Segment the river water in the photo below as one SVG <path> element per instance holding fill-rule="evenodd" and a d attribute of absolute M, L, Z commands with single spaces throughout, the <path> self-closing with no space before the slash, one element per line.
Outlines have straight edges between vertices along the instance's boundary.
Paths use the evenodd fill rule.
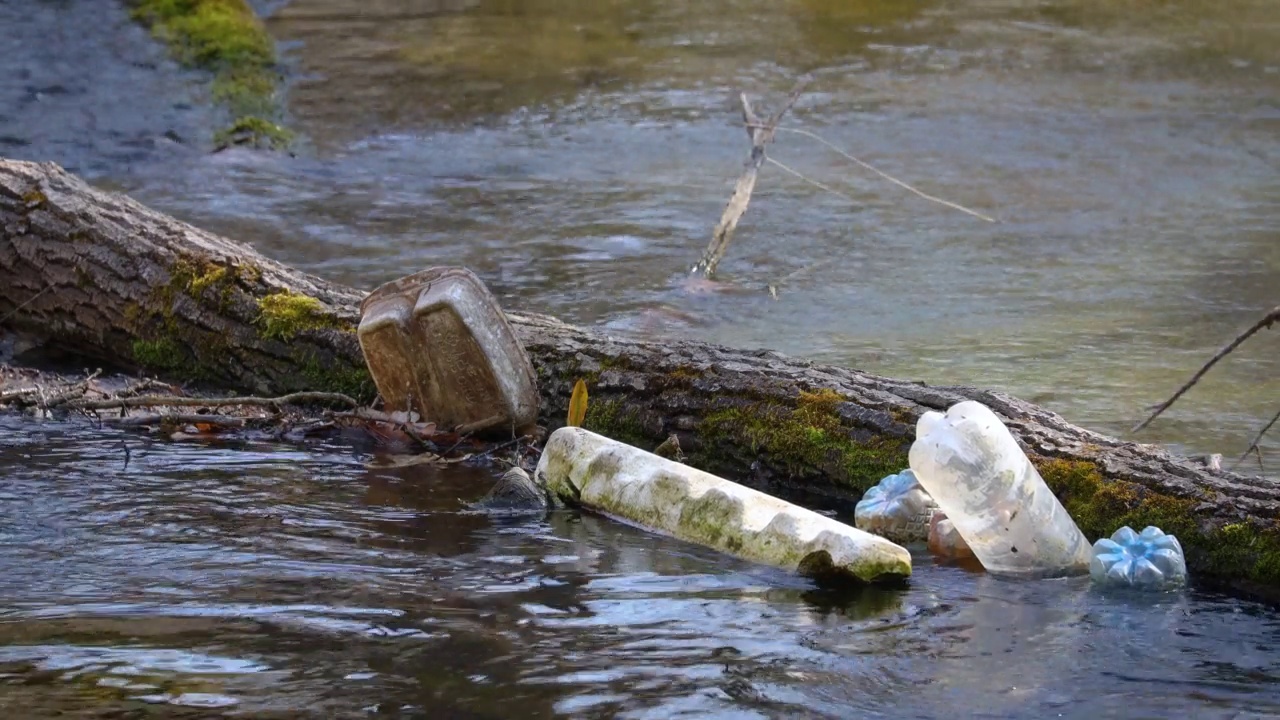
<path fill-rule="evenodd" d="M 742 347 L 765 347 L 896 376 L 997 387 L 1041 403 L 1086 426 L 1120 434 L 1242 328 L 1280 301 L 1280 5 L 1267 0 L 728 1 L 628 0 L 301 0 L 260 4 L 289 64 L 288 112 L 303 140 L 294 156 L 204 151 L 212 119 L 198 78 L 174 68 L 117 5 L 89 0 L 0 1 L 0 54 L 0 155 L 51 161 L 309 271 L 363 288 L 437 262 L 475 268 L 506 305 L 645 337 L 694 337 Z M 18 715 L 164 716 L 615 717 L 1169 717 L 1242 718 L 1280 714 L 1279 617 L 1249 603 L 1185 592 L 1149 601 L 1099 594 L 1078 581 L 1014 584 L 933 565 L 921 554 L 911 589 L 830 596 L 788 577 L 589 517 L 558 513 L 545 521 L 493 520 L 462 512 L 493 480 L 488 470 L 399 465 L 355 447 L 189 447 L 52 424 L 5 421 L 0 479 L 0 705 Z M 1238 455 L 1280 402 L 1280 336 L 1273 331 L 1249 342 L 1139 438 L 1189 451 Z M 747 155 L 736 93 L 772 110 L 803 74 L 811 80 L 785 125 L 813 133 L 910 184 L 998 219 L 991 224 L 905 192 L 801 134 L 780 134 L 771 155 L 834 193 L 767 165 L 712 292 L 684 285 Z"/>

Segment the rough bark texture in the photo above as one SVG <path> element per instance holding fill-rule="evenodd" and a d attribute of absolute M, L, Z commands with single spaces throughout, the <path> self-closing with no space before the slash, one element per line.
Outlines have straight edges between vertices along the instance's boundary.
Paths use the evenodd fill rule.
<path fill-rule="evenodd" d="M 799 360 L 768 351 L 744 351 L 694 342 L 650 342 L 603 335 L 543 316 L 511 314 L 512 322 L 534 361 L 543 400 L 542 421 L 553 429 L 563 422 L 574 380 L 583 377 L 591 388 L 586 427 L 649 449 L 675 433 L 691 464 L 808 504 L 845 509 L 882 476 L 905 466 L 915 421 L 925 409 L 943 409 L 965 398 L 982 401 L 1002 416 L 1090 540 L 1121 527 L 1154 524 L 1180 536 L 1195 578 L 1271 600 L 1280 600 L 1280 491 L 1269 481 L 1207 468 L 1153 446 L 1126 442 L 1071 425 L 1056 414 L 1000 393 L 964 387 L 932 387 Z M 51 345 L 85 356 L 178 380 L 197 380 L 265 394 L 324 389 L 369 397 L 372 390 L 353 331 L 362 291 L 334 285 L 269 260 L 245 245 L 204 232 L 118 195 L 97 191 L 56 165 L 0 160 L 0 314 L 8 328 L 36 335 Z"/>

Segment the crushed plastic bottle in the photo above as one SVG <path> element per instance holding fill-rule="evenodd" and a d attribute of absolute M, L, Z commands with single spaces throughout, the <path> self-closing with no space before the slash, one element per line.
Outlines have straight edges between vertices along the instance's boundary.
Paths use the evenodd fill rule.
<path fill-rule="evenodd" d="M 952 523 L 988 572 L 1021 577 L 1047 577 L 1087 573 L 1091 557 L 1090 544 L 1025 455 L 1010 432 L 991 409 L 975 401 L 965 401 L 952 406 L 946 413 L 926 412 L 917 423 L 917 437 L 909 453 L 910 465 L 920 482 Z"/>
<path fill-rule="evenodd" d="M 928 535 L 929 522 L 937 505 L 920 484 L 913 471 L 907 469 L 902 472 L 884 477 L 874 486 L 867 491 L 855 507 L 855 524 L 858 528 L 897 542 L 925 541 Z"/>
<path fill-rule="evenodd" d="M 1186 580 L 1186 569 L 1184 553 L 1176 536 L 1167 534 L 1155 526 L 1148 526 L 1140 534 L 1125 525 L 1115 532 L 1110 539 L 1099 539 L 1093 546 L 1093 556 L 1090 565 L 1090 577 L 1095 583 L 1106 586 L 1134 587 L 1144 589 L 1166 589 L 1184 585 Z"/>

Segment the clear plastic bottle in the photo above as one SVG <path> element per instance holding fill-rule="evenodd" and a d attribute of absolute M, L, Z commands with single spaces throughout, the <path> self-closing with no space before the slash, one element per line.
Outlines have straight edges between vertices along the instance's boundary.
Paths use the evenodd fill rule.
<path fill-rule="evenodd" d="M 952 406 L 946 413 L 926 412 L 917 423 L 917 437 L 909 453 L 910 465 L 923 488 L 931 495 L 989 573 L 1025 577 L 1048 577 L 1088 573 L 1092 547 L 994 412 L 977 401 L 965 401 Z"/>

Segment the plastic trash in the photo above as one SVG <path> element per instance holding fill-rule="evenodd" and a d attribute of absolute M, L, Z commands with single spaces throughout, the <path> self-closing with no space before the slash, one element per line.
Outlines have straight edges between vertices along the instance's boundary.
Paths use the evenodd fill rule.
<path fill-rule="evenodd" d="M 491 490 L 478 501 L 468 504 L 471 509 L 495 515 L 515 515 L 542 514 L 551 508 L 551 502 L 545 488 L 535 483 L 526 471 L 519 467 L 512 467 L 505 472 Z"/>
<path fill-rule="evenodd" d="M 917 422 L 917 437 L 909 453 L 910 465 L 920 482 L 952 523 L 989 573 L 1026 577 L 1046 577 L 1087 573 L 1092 554 L 1090 544 L 1040 476 L 1003 423 L 989 408 L 975 401 L 965 401 L 952 406 L 945 414 L 928 411 Z"/>
<path fill-rule="evenodd" d="M 1186 569 L 1184 553 L 1177 538 L 1149 525 L 1139 534 L 1126 525 L 1115 532 L 1110 539 L 1103 538 L 1094 543 L 1090 572 L 1093 582 L 1106 586 L 1134 587 L 1144 589 L 1166 589 L 1183 585 L 1186 581 Z"/>
<path fill-rule="evenodd" d="M 956 529 L 954 523 L 946 517 L 944 513 L 938 511 L 933 513 L 928 528 L 927 546 L 931 553 L 946 560 L 966 560 L 975 558 L 974 553 Z"/>
<path fill-rule="evenodd" d="M 752 489 L 577 427 L 564 427 L 550 434 L 533 478 L 560 500 L 656 531 L 722 551 L 740 558 L 784 568 L 812 577 L 848 579 L 868 583 L 905 578 L 911 574 L 910 552 L 890 541 Z"/>
<path fill-rule="evenodd" d="M 535 424 L 539 401 L 532 364 L 494 297 L 476 275 L 462 267 L 438 267 L 419 272 L 379 286 L 362 303 L 358 336 L 369 370 L 388 411 L 417 410 L 425 421 L 436 423 L 440 429 L 463 433 L 528 432 Z"/>
<path fill-rule="evenodd" d="M 930 520 L 938 506 L 920 484 L 913 471 L 909 469 L 882 478 L 878 484 L 869 489 L 855 507 L 855 523 L 858 528 L 897 542 L 913 542 L 924 541 L 928 538 Z"/>

